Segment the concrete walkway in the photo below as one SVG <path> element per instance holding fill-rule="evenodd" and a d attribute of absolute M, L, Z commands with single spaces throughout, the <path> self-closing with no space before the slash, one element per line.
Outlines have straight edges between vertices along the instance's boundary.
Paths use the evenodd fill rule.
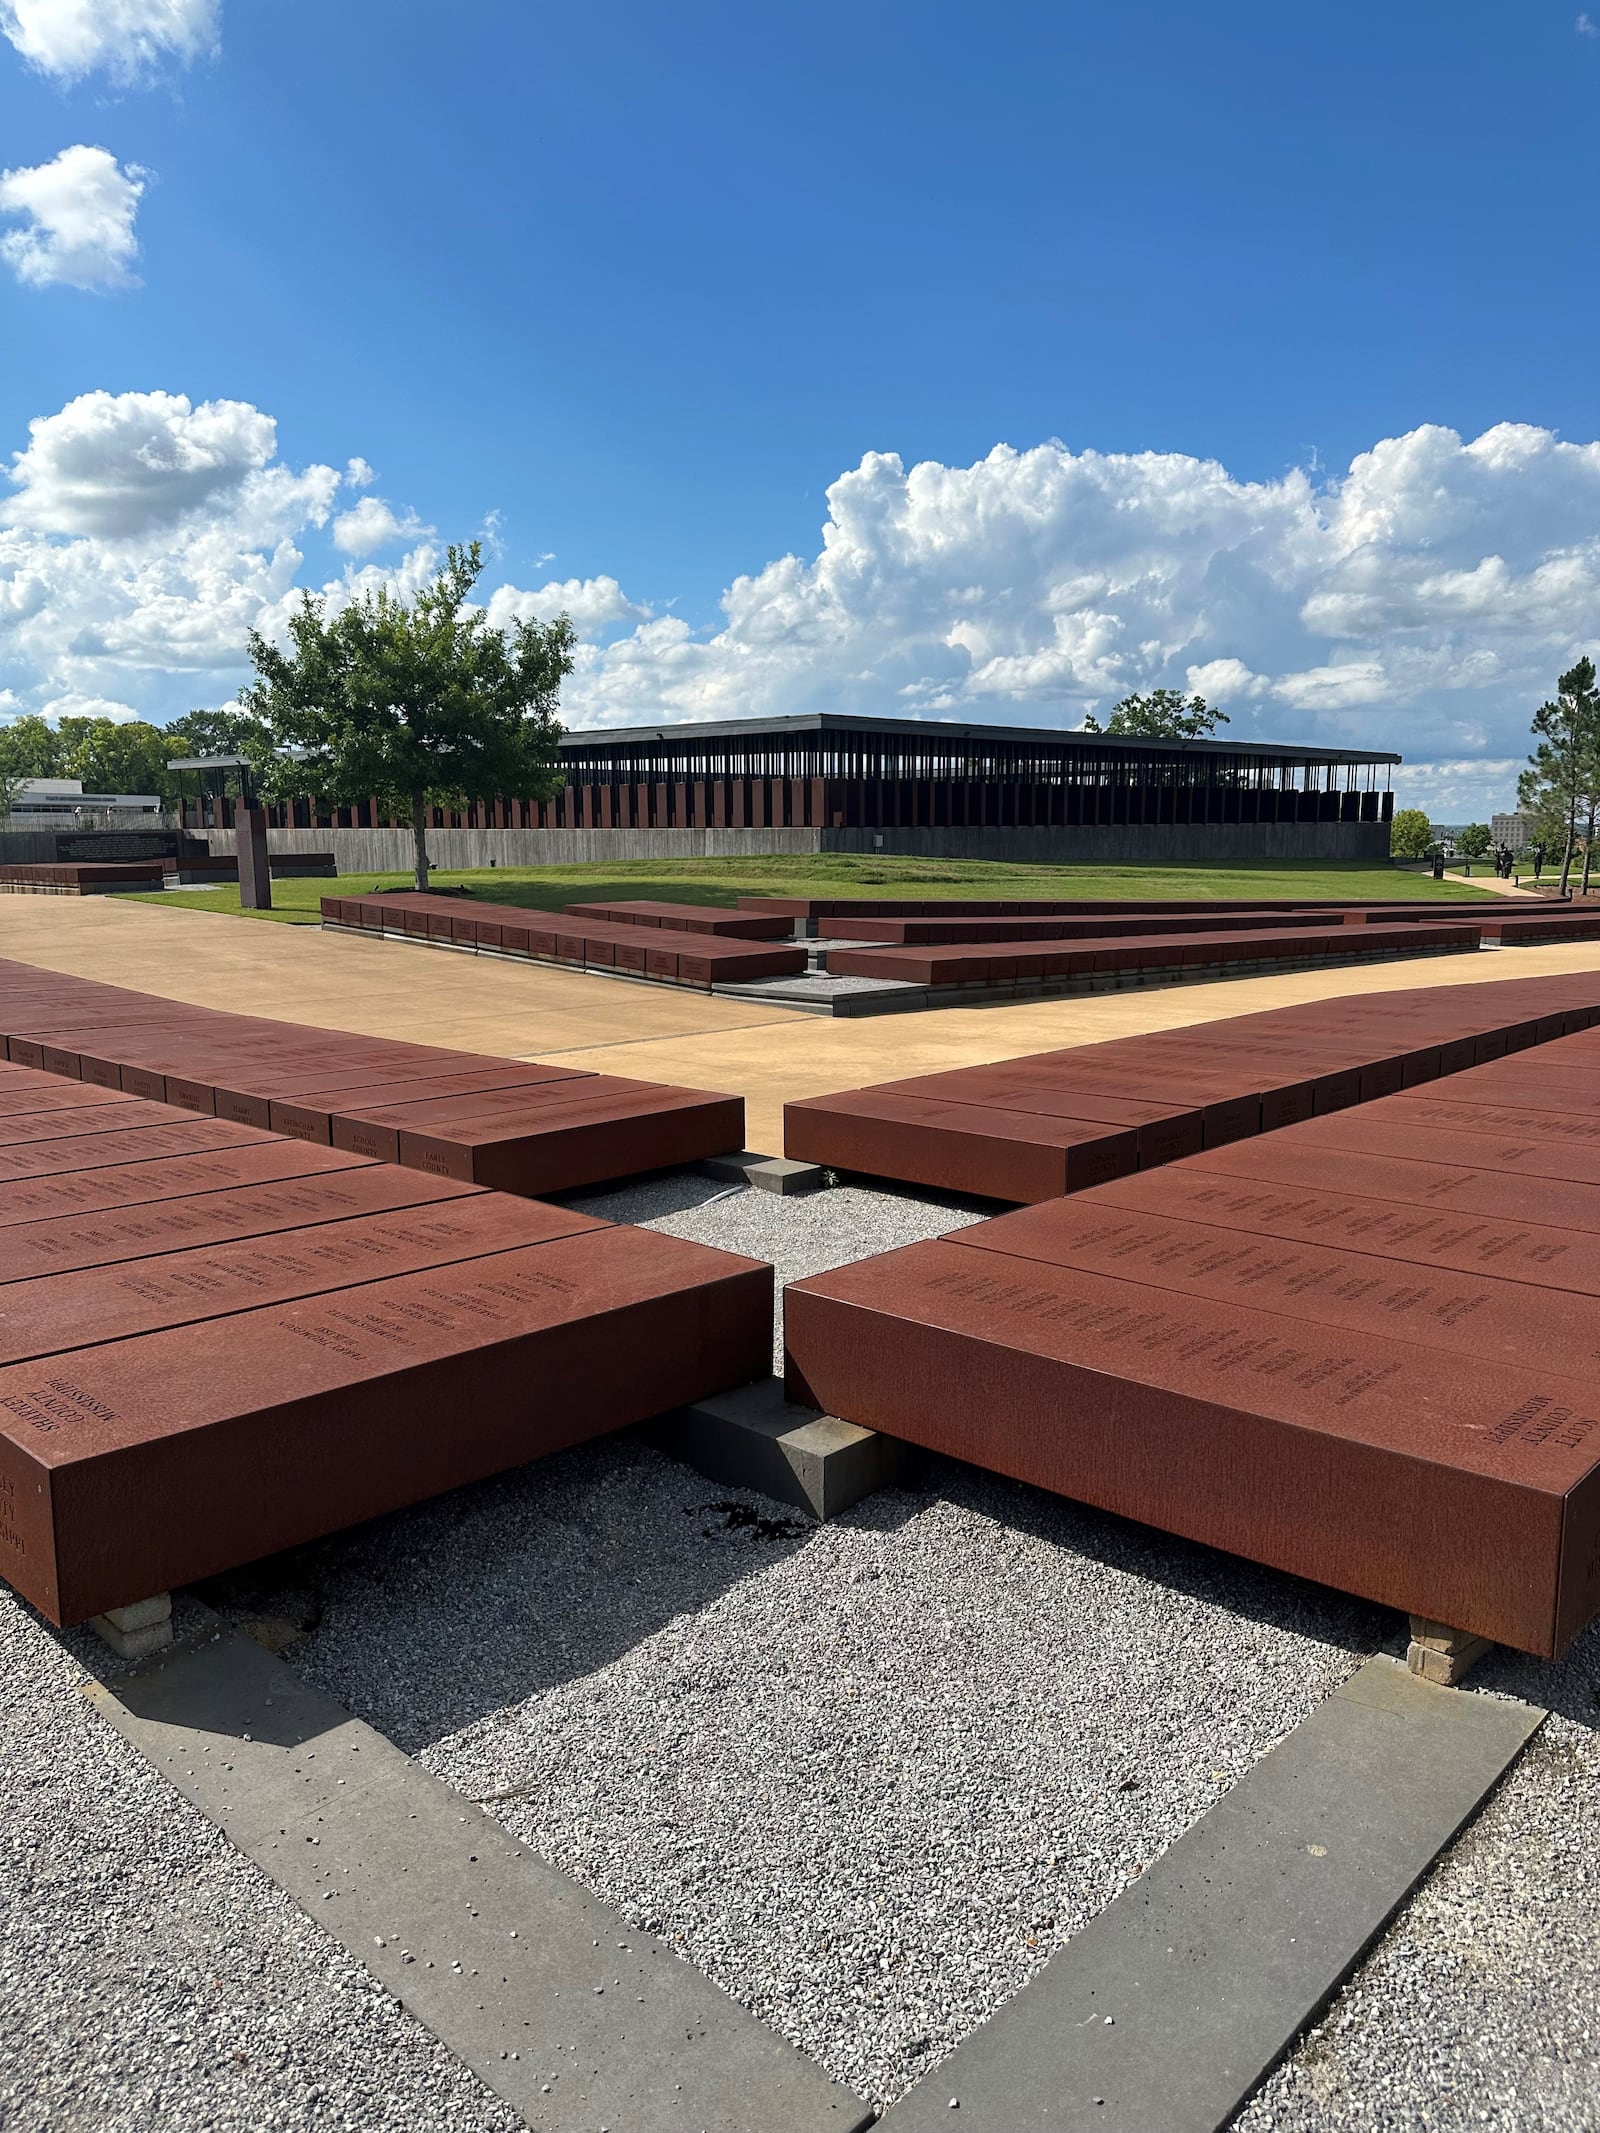
<path fill-rule="evenodd" d="M 1574 944 L 1409 960 L 1027 1003 L 955 1008 L 912 1015 L 830 1020 L 674 989 L 221 915 L 104 899 L 0 897 L 0 955 L 185 1001 L 344 1030 L 563 1063 L 745 1096 L 749 1146 L 781 1153 L 783 1103 L 794 1098 L 1125 1035 L 1184 1026 L 1301 1001 L 1600 968 L 1600 945 Z"/>

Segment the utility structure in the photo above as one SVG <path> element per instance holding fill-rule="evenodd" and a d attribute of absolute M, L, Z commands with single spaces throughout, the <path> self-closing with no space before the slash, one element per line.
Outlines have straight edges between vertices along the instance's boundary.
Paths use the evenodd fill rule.
<path fill-rule="evenodd" d="M 1151 740 L 1050 729 L 824 713 L 568 732 L 559 745 L 566 787 L 547 803 L 511 796 L 431 816 L 443 864 L 528 863 L 548 859 L 794 851 L 872 852 L 1019 860 L 1149 863 L 1245 859 L 1379 859 L 1387 857 L 1396 753 L 1248 740 Z M 337 810 L 311 795 L 268 810 L 275 832 L 334 833 L 341 866 L 405 863 L 381 857 L 387 836 L 405 829 L 369 801 Z"/>
<path fill-rule="evenodd" d="M 270 909 L 272 905 L 267 811 L 257 802 L 253 769 L 249 759 L 241 755 L 210 755 L 168 760 L 168 771 L 199 773 L 202 815 L 208 778 L 216 775 L 216 811 L 219 818 L 226 805 L 225 787 L 228 771 L 237 772 L 240 796 L 234 814 L 241 907 L 245 909 Z"/>

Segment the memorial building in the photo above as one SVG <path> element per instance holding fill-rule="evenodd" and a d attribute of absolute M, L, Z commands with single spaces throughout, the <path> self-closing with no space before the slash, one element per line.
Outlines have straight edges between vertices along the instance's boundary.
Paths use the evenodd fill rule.
<path fill-rule="evenodd" d="M 1042 862 L 1175 863 L 1260 859 L 1378 860 L 1387 856 L 1395 753 L 1250 740 L 1146 740 L 1065 730 L 815 713 L 782 717 L 569 732 L 560 745 L 567 787 L 547 803 L 512 796 L 434 815 L 439 863 L 454 866 L 721 853 L 836 851 Z M 310 797 L 272 811 L 273 845 L 334 840 L 341 869 L 409 863 L 409 830 L 369 802 L 336 811 Z"/>

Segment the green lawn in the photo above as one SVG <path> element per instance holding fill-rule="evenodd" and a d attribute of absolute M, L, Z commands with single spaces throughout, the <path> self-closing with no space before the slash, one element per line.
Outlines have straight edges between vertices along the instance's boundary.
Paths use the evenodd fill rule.
<path fill-rule="evenodd" d="M 599 864 L 435 872 L 438 886 L 469 885 L 485 898 L 537 909 L 557 909 L 573 901 L 652 898 L 730 906 L 744 893 L 829 897 L 934 897 L 1179 899 L 1292 897 L 1312 899 L 1458 901 L 1481 898 L 1486 892 L 1455 877 L 1441 882 L 1380 863 L 1290 862 L 1166 868 L 1039 866 L 840 854 L 715 859 L 645 860 Z M 336 884 L 315 878 L 275 882 L 273 911 L 241 914 L 237 887 L 147 893 L 124 899 L 295 923 L 318 923 L 322 895 L 407 885 L 409 875 L 345 874 Z"/>

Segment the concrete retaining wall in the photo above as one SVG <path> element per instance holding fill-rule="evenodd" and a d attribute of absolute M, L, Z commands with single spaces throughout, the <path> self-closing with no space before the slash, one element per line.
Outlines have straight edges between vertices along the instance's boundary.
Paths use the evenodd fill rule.
<path fill-rule="evenodd" d="M 429 857 L 444 870 L 605 863 L 626 860 L 724 858 L 827 852 L 998 861 L 1023 864 L 1180 865 L 1245 861 L 1381 861 L 1389 855 L 1387 824 L 1306 824 L 1128 826 L 1063 829 L 834 830 L 810 829 L 669 829 L 644 831 L 439 829 L 429 833 Z M 270 830 L 272 852 L 332 851 L 341 872 L 404 872 L 413 864 L 410 831 L 321 829 Z M 212 853 L 235 852 L 235 832 L 205 831 Z"/>

